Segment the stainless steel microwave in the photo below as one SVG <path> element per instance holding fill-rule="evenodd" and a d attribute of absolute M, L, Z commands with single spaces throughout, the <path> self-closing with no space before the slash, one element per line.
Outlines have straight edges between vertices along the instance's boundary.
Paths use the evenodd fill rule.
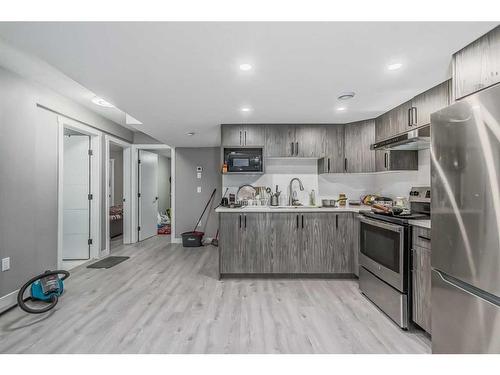
<path fill-rule="evenodd" d="M 263 148 L 224 148 L 224 164 L 227 164 L 227 173 L 264 173 L 263 158 Z"/>

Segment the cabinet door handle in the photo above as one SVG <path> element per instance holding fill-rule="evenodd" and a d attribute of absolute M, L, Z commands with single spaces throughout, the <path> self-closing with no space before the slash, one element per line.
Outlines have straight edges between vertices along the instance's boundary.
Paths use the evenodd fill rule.
<path fill-rule="evenodd" d="M 384 168 L 387 169 L 387 158 L 388 156 L 386 151 L 384 154 Z"/>
<path fill-rule="evenodd" d="M 417 107 L 413 107 L 414 111 L 413 125 L 415 125 L 416 126 L 418 122 L 418 111 Z"/>
<path fill-rule="evenodd" d="M 408 126 L 410 127 L 412 124 L 412 108 L 411 106 L 408 110 Z"/>
<path fill-rule="evenodd" d="M 297 142 L 296 141 L 295 154 L 297 157 L 298 155 L 299 143 Z"/>
<path fill-rule="evenodd" d="M 296 218 L 296 227 L 298 230 L 299 226 L 299 216 L 297 213 Z"/>
<path fill-rule="evenodd" d="M 244 218 L 244 225 L 246 231 L 247 225 L 247 217 L 245 213 Z"/>
<path fill-rule="evenodd" d="M 244 134 L 244 144 L 246 147 L 247 143 L 247 132 L 245 129 Z"/>
<path fill-rule="evenodd" d="M 348 162 L 346 157 L 344 160 L 344 169 L 346 173 L 348 169 Z"/>
<path fill-rule="evenodd" d="M 432 240 L 429 238 L 424 236 L 418 235 L 418 239 L 419 238 L 423 240 L 431 242 L 430 241 Z"/>
<path fill-rule="evenodd" d="M 301 215 L 301 219 L 302 223 L 301 222 L 302 228 L 303 230 L 304 228 L 304 217 L 305 216 Z"/>
<path fill-rule="evenodd" d="M 338 229 L 338 215 L 336 215 L 336 229 Z"/>
<path fill-rule="evenodd" d="M 294 154 L 294 144 L 295 143 L 291 142 L 291 156 L 295 155 Z"/>
<path fill-rule="evenodd" d="M 242 134 L 241 130 L 239 132 L 240 140 L 239 143 L 241 147 L 242 144 Z"/>
<path fill-rule="evenodd" d="M 327 159 L 328 165 L 328 172 L 330 172 L 330 158 Z"/>
<path fill-rule="evenodd" d="M 242 223 L 241 216 L 242 216 L 240 213 L 239 218 L 239 227 L 241 230 L 241 223 L 242 225 L 241 221 Z"/>

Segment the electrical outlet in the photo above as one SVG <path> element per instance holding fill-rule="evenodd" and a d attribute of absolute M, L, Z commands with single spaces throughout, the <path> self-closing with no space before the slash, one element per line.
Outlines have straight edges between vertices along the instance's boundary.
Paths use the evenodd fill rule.
<path fill-rule="evenodd" d="M 1 264 L 1 270 L 2 272 L 6 271 L 10 269 L 10 257 L 6 257 L 8 258 L 3 258 Z"/>
<path fill-rule="evenodd" d="M 201 177 L 201 172 L 198 172 L 197 175 L 197 179 L 201 179 L 202 175 Z"/>
<path fill-rule="evenodd" d="M 201 191 L 201 186 L 198 186 L 197 189 L 197 193 L 201 193 L 202 189 Z"/>

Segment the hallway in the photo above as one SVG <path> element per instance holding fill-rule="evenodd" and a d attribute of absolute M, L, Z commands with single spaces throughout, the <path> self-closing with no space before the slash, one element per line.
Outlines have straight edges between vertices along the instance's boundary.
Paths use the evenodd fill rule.
<path fill-rule="evenodd" d="M 0 353 L 430 353 L 430 341 L 421 331 L 409 333 L 401 330 L 388 319 L 358 291 L 357 282 L 349 280 L 217 280 L 217 249 L 213 247 L 183 249 L 181 245 L 171 244 L 163 236 L 156 236 L 140 244 L 121 246 L 112 255 L 128 255 L 130 259 L 108 270 L 77 267 L 68 280 L 65 294 L 52 312 L 42 316 L 28 315 L 16 308 L 0 316 Z"/>

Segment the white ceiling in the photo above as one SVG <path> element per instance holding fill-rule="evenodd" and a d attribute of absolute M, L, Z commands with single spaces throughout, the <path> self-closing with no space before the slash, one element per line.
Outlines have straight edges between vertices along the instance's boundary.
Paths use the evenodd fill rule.
<path fill-rule="evenodd" d="M 86 88 L 114 104 L 143 123 L 138 129 L 172 146 L 210 146 L 219 144 L 219 123 L 333 123 L 354 121 L 374 117 L 450 77 L 451 54 L 494 27 L 498 23 L 458 22 L 407 23 L 369 22 L 291 23 L 195 23 L 149 22 L 77 23 L 0 23 L 0 36 L 14 46 L 43 60 Z M 341 103 L 347 107 L 346 112 L 337 112 L 337 96 L 344 91 L 356 91 L 355 99 Z M 389 72 L 385 66 L 394 61 L 403 62 L 403 69 Z M 237 67 L 245 61 L 255 66 L 251 72 L 242 72 Z M 239 111 L 242 106 L 250 106 L 253 110 L 245 115 Z M 197 133 L 192 137 L 185 136 L 190 130 Z"/>

